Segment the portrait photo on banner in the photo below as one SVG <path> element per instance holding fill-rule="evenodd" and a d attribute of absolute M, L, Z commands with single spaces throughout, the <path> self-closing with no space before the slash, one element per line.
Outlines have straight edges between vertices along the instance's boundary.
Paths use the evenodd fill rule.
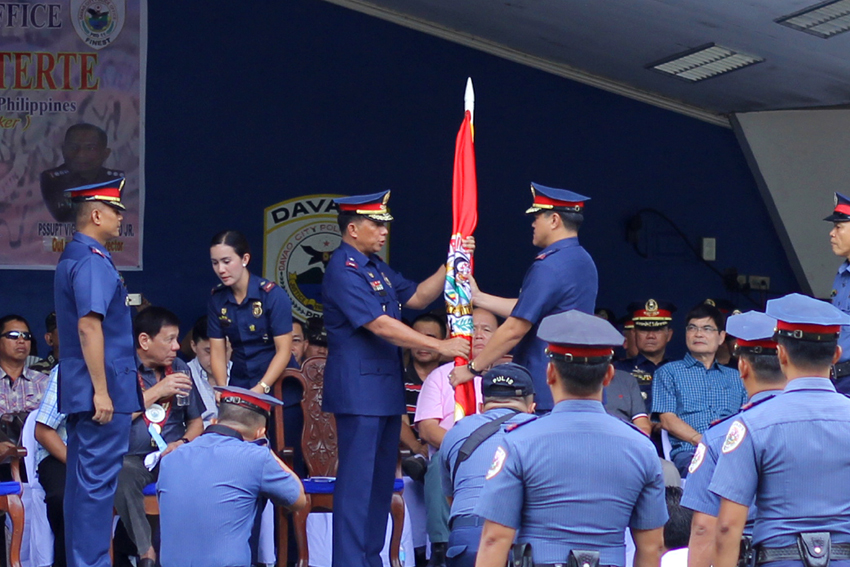
<path fill-rule="evenodd" d="M 66 243 L 74 237 L 74 212 L 65 189 L 125 178 L 121 200 L 126 207 L 119 236 L 106 243 L 118 269 L 141 269 L 144 192 L 144 93 L 146 45 L 146 0 L 56 0 L 50 3 L 5 4 L 0 31 L 0 185 L 0 269 L 54 269 Z"/>

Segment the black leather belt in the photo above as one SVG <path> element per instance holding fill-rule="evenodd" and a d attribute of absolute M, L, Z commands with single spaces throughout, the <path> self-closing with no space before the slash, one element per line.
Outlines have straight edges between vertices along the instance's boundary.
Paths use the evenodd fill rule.
<path fill-rule="evenodd" d="M 838 379 L 850 375 L 850 360 L 833 365 L 833 379 Z"/>
<path fill-rule="evenodd" d="M 477 515 L 461 515 L 452 518 L 450 522 L 450 529 L 465 527 L 478 527 L 483 526 L 486 520 L 482 517 Z"/>
<path fill-rule="evenodd" d="M 779 548 L 770 548 L 762 547 L 758 550 L 756 562 L 758 564 L 776 561 L 803 561 L 798 545 Z M 833 543 L 830 548 L 830 560 L 846 560 L 850 559 L 850 544 L 838 543 Z"/>

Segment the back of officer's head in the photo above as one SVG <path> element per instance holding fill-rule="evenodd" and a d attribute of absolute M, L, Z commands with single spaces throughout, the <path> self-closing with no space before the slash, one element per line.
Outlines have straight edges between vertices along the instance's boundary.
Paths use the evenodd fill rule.
<path fill-rule="evenodd" d="M 761 383 L 779 385 L 786 383 L 786 378 L 783 373 L 780 366 L 779 360 L 774 349 L 768 353 L 758 354 L 753 353 L 746 350 L 738 349 L 736 352 L 739 358 L 745 361 L 750 366 L 757 381 Z"/>
<path fill-rule="evenodd" d="M 486 372 L 482 378 L 481 388 L 485 410 L 501 407 L 509 407 L 524 411 L 528 411 L 534 400 L 534 390 L 533 379 L 526 368 L 516 363 L 505 363 L 496 366 Z"/>
<path fill-rule="evenodd" d="M 789 337 L 777 336 L 777 343 L 785 349 L 790 363 L 799 369 L 821 370 L 825 369 L 832 365 L 833 358 L 838 344 L 837 340 L 817 341 L 802 340 Z"/>
<path fill-rule="evenodd" d="M 581 397 L 589 396 L 599 392 L 602 387 L 604 378 L 611 362 L 607 361 L 591 364 L 568 362 L 552 358 L 552 363 L 564 389 L 570 395 Z"/>
<path fill-rule="evenodd" d="M 162 307 L 154 306 L 149 306 L 136 315 L 133 325 L 134 335 L 137 347 L 140 347 L 139 338 L 141 334 L 145 334 L 152 338 L 157 336 L 164 327 L 172 326 L 179 328 L 180 324 L 179 318 L 169 310 Z"/>
<path fill-rule="evenodd" d="M 265 416 L 253 410 L 233 404 L 227 403 L 222 403 L 219 408 L 218 419 L 219 424 L 226 425 L 243 432 L 252 432 L 262 427 L 266 426 L 267 420 Z"/>

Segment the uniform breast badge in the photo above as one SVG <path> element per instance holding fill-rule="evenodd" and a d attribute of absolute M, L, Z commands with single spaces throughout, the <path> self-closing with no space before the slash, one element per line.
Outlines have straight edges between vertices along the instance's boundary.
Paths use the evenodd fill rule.
<path fill-rule="evenodd" d="M 255 318 L 259 318 L 262 316 L 263 312 L 263 306 L 261 301 L 255 301 L 252 305 L 252 313 Z"/>

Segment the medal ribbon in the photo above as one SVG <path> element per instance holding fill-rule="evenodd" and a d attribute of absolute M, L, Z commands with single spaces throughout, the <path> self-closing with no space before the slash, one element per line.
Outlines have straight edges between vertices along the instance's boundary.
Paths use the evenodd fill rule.
<path fill-rule="evenodd" d="M 167 422 L 170 415 L 171 407 L 171 401 L 167 402 L 164 402 L 160 404 L 165 411 L 165 418 L 160 422 L 153 422 L 148 418 L 146 410 L 141 413 L 149 429 L 152 423 L 157 423 L 160 427 L 164 427 L 165 423 Z M 143 392 L 147 389 L 140 372 L 137 372 L 137 374 L 140 386 Z M 174 373 L 172 366 L 170 365 L 164 368 L 164 377 Z"/>

